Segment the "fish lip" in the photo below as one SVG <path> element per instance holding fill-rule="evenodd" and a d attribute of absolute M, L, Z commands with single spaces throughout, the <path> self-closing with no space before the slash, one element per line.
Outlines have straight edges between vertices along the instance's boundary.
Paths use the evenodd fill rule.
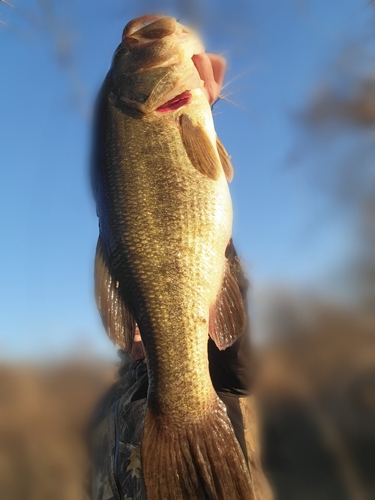
<path fill-rule="evenodd" d="M 156 111 L 161 112 L 165 112 L 174 111 L 186 105 L 190 102 L 192 95 L 190 90 L 185 90 L 185 91 L 166 102 L 157 108 Z"/>
<path fill-rule="evenodd" d="M 139 17 L 131 21 L 127 24 L 123 30 L 122 35 L 122 41 L 126 41 L 128 39 L 132 39 L 134 33 L 136 36 L 136 32 L 149 24 L 164 18 L 172 20 L 176 22 L 176 28 L 179 35 L 195 35 L 194 30 L 191 29 L 179 23 L 175 17 L 158 14 L 152 14 Z"/>
<path fill-rule="evenodd" d="M 122 38 L 122 40 L 124 40 L 128 37 L 129 37 L 135 32 L 148 24 L 152 24 L 151 23 L 160 19 L 168 16 L 159 15 L 155 14 L 156 15 L 147 15 L 136 18 L 129 22 L 125 27 L 123 31 Z"/>

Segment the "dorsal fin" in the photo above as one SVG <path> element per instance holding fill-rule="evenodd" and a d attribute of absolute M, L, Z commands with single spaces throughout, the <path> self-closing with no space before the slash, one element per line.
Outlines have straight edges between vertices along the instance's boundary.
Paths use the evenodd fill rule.
<path fill-rule="evenodd" d="M 99 237 L 96 251 L 95 264 L 95 292 L 96 300 L 103 324 L 110 339 L 122 349 L 130 353 L 132 348 L 135 330 L 135 320 L 133 315 L 124 301 L 120 293 L 120 285 L 110 270 L 107 257 Z"/>
<path fill-rule="evenodd" d="M 189 116 L 183 113 L 180 117 L 180 130 L 183 143 L 188 156 L 193 166 L 204 175 L 211 179 L 216 180 L 219 178 L 221 170 L 217 154 L 204 128 L 199 124 L 194 124 Z"/>

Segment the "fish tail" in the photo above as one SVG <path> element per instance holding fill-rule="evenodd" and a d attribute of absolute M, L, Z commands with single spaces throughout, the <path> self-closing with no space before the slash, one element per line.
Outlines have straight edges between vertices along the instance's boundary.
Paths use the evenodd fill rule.
<path fill-rule="evenodd" d="M 148 499 L 157 500 L 255 500 L 251 476 L 241 449 L 227 415 L 224 405 L 218 398 L 211 412 L 203 419 L 197 422 L 187 424 L 182 421 L 172 423 L 148 409 L 146 414 L 142 442 L 142 471 Z"/>

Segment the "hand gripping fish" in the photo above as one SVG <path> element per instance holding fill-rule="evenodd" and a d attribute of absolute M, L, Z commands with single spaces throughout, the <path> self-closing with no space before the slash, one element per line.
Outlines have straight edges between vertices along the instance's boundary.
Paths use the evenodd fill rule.
<path fill-rule="evenodd" d="M 225 251 L 231 235 L 232 209 L 227 182 L 233 175 L 228 155 L 216 135 L 210 107 L 199 71 L 193 62 L 194 56 L 205 52 L 197 35 L 171 17 L 148 16 L 134 20 L 127 25 L 100 93 L 97 110 L 92 176 L 100 230 L 95 266 L 97 303 L 106 329 L 113 341 L 130 351 L 136 322 L 139 327 L 146 352 L 149 386 L 141 449 L 141 468 L 148 500 L 252 500 L 254 496 L 251 476 L 223 404 L 213 388 L 209 373 L 207 347 L 208 334 L 222 350 L 232 344 L 243 331 L 245 319 L 240 293 L 225 257 Z"/>

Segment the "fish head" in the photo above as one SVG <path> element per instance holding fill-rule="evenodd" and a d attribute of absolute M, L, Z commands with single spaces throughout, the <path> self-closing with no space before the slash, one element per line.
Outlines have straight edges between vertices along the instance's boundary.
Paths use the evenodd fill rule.
<path fill-rule="evenodd" d="M 135 117 L 140 117 L 158 111 L 162 112 L 177 109 L 187 103 L 191 97 L 191 92 L 195 92 L 198 96 L 207 99 L 204 92 L 204 83 L 199 63 L 199 55 L 204 53 L 204 47 L 202 42 L 195 32 L 179 23 L 173 17 L 157 16 L 143 16 L 128 23 L 123 32 L 122 41 L 115 52 L 112 63 L 111 72 L 113 81 L 112 90 L 112 100 L 114 105 L 125 113 Z"/>

